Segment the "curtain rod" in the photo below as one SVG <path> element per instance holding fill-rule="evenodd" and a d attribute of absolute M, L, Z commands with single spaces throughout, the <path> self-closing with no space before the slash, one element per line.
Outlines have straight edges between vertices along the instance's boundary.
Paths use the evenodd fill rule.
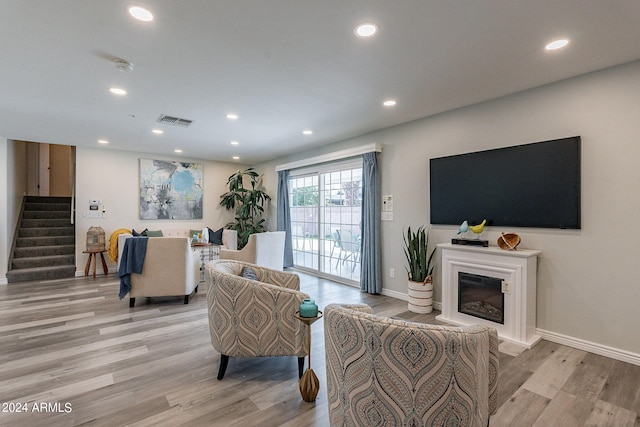
<path fill-rule="evenodd" d="M 275 168 L 276 171 L 289 170 L 313 165 L 333 161 L 340 160 L 360 155 L 371 152 L 382 152 L 382 145 L 377 143 L 372 143 L 366 145 L 355 147 L 321 155 L 284 164 L 278 165 Z"/>

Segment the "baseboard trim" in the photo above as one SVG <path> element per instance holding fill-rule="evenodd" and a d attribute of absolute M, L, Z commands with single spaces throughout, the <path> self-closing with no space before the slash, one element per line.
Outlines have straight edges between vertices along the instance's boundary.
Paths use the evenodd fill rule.
<path fill-rule="evenodd" d="M 632 364 L 640 366 L 640 354 L 635 353 L 592 342 L 569 336 L 537 328 L 536 333 L 546 340 L 571 347 L 589 352 Z"/>
<path fill-rule="evenodd" d="M 0 285 L 8 285 L 8 279 L 6 277 L 2 277 L 1 279 L 0 277 Z"/>
<path fill-rule="evenodd" d="M 390 290 L 383 288 L 381 294 L 387 296 L 397 299 L 408 301 L 408 295 L 404 293 L 399 292 Z"/>

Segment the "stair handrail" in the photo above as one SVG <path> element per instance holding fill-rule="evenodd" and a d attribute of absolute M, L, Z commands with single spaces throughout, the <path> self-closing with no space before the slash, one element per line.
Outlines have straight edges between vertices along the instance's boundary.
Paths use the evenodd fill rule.
<path fill-rule="evenodd" d="M 7 271 L 11 271 L 14 258 L 14 254 L 17 242 L 17 239 L 21 225 L 27 196 L 23 195 L 20 211 L 16 221 L 13 238 L 8 261 Z"/>
<path fill-rule="evenodd" d="M 70 217 L 70 221 L 71 225 L 74 225 L 75 211 L 75 175 L 72 181 L 71 196 Z M 74 171 L 74 176 L 75 174 L 75 169 Z"/>

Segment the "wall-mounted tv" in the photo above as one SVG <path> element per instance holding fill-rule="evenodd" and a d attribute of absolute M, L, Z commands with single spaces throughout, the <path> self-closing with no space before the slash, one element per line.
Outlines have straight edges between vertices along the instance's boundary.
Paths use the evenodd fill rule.
<path fill-rule="evenodd" d="M 437 158 L 430 159 L 430 224 L 460 224 L 465 220 L 474 225 L 486 218 L 488 225 L 501 226 L 544 228 L 581 229 L 581 136 L 567 138 Z"/>

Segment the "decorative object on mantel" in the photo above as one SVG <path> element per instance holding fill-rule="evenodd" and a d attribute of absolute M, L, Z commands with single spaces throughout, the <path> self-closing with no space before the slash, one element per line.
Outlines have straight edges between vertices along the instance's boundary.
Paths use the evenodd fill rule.
<path fill-rule="evenodd" d="M 452 238 L 451 243 L 455 245 L 466 245 L 475 246 L 488 247 L 488 240 L 480 240 L 479 237 L 483 230 L 488 220 L 484 219 L 481 223 L 476 225 L 470 226 L 466 220 L 461 224 L 457 233 L 455 234 L 464 234 L 469 230 L 476 234 L 475 239 L 457 238 Z"/>
<path fill-rule="evenodd" d="M 464 220 L 462 224 L 459 227 L 459 229 L 457 233 L 455 234 L 462 234 L 466 233 L 469 229 L 469 225 L 467 220 Z"/>
<path fill-rule="evenodd" d="M 435 252 L 435 248 L 428 255 L 428 230 L 421 225 L 414 234 L 409 226 L 405 236 L 403 235 L 405 255 L 408 263 L 408 310 L 415 313 L 425 314 L 432 312 L 432 304 L 433 288 L 432 275 L 435 265 L 432 263 Z"/>
<path fill-rule="evenodd" d="M 520 244 L 521 240 L 517 234 L 513 233 L 501 233 L 501 236 L 498 238 L 497 243 L 500 248 L 504 250 L 516 250 L 517 246 Z"/>
<path fill-rule="evenodd" d="M 479 238 L 479 235 L 484 231 L 485 225 L 487 221 L 486 219 L 482 219 L 484 220 L 479 224 L 474 226 L 470 226 L 469 228 L 473 233 L 477 235 L 476 237 Z"/>

